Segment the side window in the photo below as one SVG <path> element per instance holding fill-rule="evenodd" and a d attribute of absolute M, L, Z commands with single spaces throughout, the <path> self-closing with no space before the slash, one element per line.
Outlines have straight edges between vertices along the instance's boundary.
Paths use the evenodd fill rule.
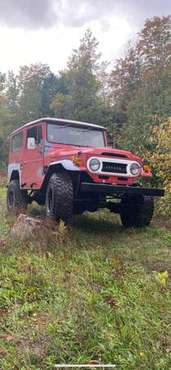
<path fill-rule="evenodd" d="M 39 127 L 33 127 L 27 130 L 27 138 L 34 138 L 35 140 L 36 145 L 38 145 L 42 143 L 42 126 L 37 126 Z"/>
<path fill-rule="evenodd" d="M 22 146 L 23 142 L 23 133 L 21 132 L 19 133 L 13 137 L 12 136 L 11 145 L 11 152 L 16 152 L 20 150 Z"/>

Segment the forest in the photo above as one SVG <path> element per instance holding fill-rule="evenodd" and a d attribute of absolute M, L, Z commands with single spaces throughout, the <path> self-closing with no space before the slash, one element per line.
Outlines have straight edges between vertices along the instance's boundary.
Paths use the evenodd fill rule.
<path fill-rule="evenodd" d="M 145 21 L 143 29 L 136 35 L 136 39 L 129 42 L 121 58 L 110 62 L 102 60 L 98 42 L 89 28 L 85 33 L 77 50 L 73 50 L 72 54 L 69 58 L 66 69 L 57 73 L 53 73 L 48 65 L 41 63 L 21 66 L 16 74 L 12 70 L 5 74 L 0 72 L 0 171 L 6 171 L 8 152 L 8 134 L 15 128 L 27 122 L 43 116 L 52 116 L 86 121 L 103 125 L 107 127 L 110 133 L 114 147 L 131 150 L 145 159 L 148 165 L 152 166 L 154 175 L 153 184 L 165 187 L 166 193 L 165 202 L 161 204 L 161 208 L 164 213 L 169 213 L 169 203 L 171 196 L 171 16 L 165 17 L 154 17 Z"/>

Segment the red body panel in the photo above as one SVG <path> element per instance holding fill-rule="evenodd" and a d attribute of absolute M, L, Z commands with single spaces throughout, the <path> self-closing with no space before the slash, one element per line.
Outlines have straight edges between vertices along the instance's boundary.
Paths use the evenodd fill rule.
<path fill-rule="evenodd" d="M 101 183 L 116 184 L 129 185 L 133 184 L 137 182 L 137 178 L 129 177 L 125 179 L 120 176 L 110 176 L 106 179 L 102 179 L 100 176 L 89 171 L 87 167 L 87 162 L 90 157 L 98 156 L 104 158 L 104 154 L 103 156 L 102 153 L 106 153 L 105 158 L 109 157 L 111 160 L 111 154 L 116 155 L 119 162 L 119 158 L 123 158 L 124 155 L 126 160 L 127 159 L 135 161 L 142 163 L 142 160 L 138 157 L 134 155 L 130 152 L 106 147 L 107 148 L 92 148 L 78 147 L 59 144 L 53 144 L 51 148 L 49 148 L 48 153 L 45 154 L 44 159 L 44 163 L 47 167 L 52 163 L 60 160 L 69 159 L 73 160 L 73 157 L 78 157 L 80 160 L 80 167 L 79 165 L 80 170 L 87 173 L 91 177 L 94 182 Z"/>
<path fill-rule="evenodd" d="M 43 150 L 43 146 L 41 145 L 37 145 L 35 149 L 31 150 L 27 149 L 26 140 L 26 129 L 25 132 L 25 143 L 22 156 L 21 178 L 21 182 L 23 186 L 23 187 L 28 188 L 26 187 L 38 189 L 41 187 L 43 176 L 42 178 L 43 170 L 44 157 Z"/>
<path fill-rule="evenodd" d="M 43 170 L 44 162 L 44 154 L 43 143 L 45 139 L 45 125 L 42 124 L 43 134 L 43 140 L 41 145 L 37 145 L 35 149 L 30 151 L 27 147 L 27 130 L 25 127 L 23 130 L 23 143 L 22 147 L 19 151 L 14 153 L 10 152 L 9 159 L 9 165 L 15 164 L 19 164 L 20 166 L 20 183 L 23 189 L 24 188 L 29 189 L 33 188 L 36 189 L 40 189 L 44 178 Z"/>

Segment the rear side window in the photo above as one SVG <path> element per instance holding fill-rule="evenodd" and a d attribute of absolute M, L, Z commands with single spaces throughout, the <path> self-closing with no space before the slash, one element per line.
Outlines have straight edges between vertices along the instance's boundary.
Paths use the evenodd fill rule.
<path fill-rule="evenodd" d="M 35 138 L 35 141 L 37 145 L 41 144 L 42 142 L 42 127 L 40 126 L 36 127 L 33 127 L 29 129 L 28 128 L 27 134 L 27 138 Z"/>
<path fill-rule="evenodd" d="M 20 150 L 23 144 L 23 133 L 21 132 L 17 134 L 13 137 L 12 136 L 11 145 L 11 152 L 16 152 Z"/>

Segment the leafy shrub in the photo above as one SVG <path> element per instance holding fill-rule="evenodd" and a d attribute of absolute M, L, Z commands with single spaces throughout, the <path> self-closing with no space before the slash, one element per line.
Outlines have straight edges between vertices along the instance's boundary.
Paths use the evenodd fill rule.
<path fill-rule="evenodd" d="M 158 175 L 160 179 L 161 185 L 163 185 L 166 191 L 166 194 L 164 198 L 159 201 L 159 210 L 163 214 L 167 215 L 171 215 L 171 118 L 169 118 L 166 122 L 159 127 L 154 128 L 154 137 L 156 141 L 156 149 L 152 156 L 151 160 L 151 164 L 156 168 L 157 174 Z"/>

